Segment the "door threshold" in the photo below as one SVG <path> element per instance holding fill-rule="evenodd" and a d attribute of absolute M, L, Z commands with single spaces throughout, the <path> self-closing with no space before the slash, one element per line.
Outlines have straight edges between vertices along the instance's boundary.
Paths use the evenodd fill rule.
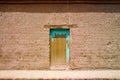
<path fill-rule="evenodd" d="M 66 66 L 51 66 L 50 69 L 53 70 L 69 70 L 70 69 L 69 66 L 65 65 Z"/>

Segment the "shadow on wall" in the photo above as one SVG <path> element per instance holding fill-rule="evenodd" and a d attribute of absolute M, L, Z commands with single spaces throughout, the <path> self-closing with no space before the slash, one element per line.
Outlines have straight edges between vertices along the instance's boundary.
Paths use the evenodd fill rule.
<path fill-rule="evenodd" d="M 38 13 L 67 13 L 69 12 L 73 13 L 88 12 L 97 12 L 112 13 L 116 12 L 119 13 L 120 11 L 120 4 L 0 4 L 0 12 L 23 12 Z"/>

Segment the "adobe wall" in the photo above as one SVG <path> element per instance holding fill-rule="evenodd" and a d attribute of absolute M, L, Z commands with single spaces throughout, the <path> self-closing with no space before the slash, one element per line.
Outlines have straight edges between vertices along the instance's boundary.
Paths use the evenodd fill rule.
<path fill-rule="evenodd" d="M 49 48 L 49 28 L 45 28 L 44 26 L 47 25 L 76 24 L 77 24 L 77 28 L 70 28 L 70 62 L 69 64 L 71 69 L 75 70 L 76 69 L 82 70 L 83 69 L 120 69 L 120 4 L 72 4 L 68 5 L 64 4 L 0 4 L 0 70 L 5 69 L 34 69 L 32 70 L 39 69 L 49 69 L 50 65 Z"/>

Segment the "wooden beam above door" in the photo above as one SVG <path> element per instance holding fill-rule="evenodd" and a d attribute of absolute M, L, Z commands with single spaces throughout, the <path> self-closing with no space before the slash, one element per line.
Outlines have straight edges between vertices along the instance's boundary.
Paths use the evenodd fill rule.
<path fill-rule="evenodd" d="M 77 28 L 78 27 L 77 24 L 71 24 L 69 25 L 64 24 L 60 25 L 45 25 L 44 28 Z"/>

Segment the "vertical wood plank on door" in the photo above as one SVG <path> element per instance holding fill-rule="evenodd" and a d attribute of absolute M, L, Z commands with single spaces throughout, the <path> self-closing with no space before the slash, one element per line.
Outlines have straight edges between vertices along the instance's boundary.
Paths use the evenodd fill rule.
<path fill-rule="evenodd" d="M 51 38 L 50 39 L 50 43 L 51 45 L 50 47 L 51 51 L 50 49 L 51 57 L 51 66 L 61 66 L 66 64 L 66 38 L 64 37 L 56 37 L 58 38 L 54 38 L 53 42 Z"/>

